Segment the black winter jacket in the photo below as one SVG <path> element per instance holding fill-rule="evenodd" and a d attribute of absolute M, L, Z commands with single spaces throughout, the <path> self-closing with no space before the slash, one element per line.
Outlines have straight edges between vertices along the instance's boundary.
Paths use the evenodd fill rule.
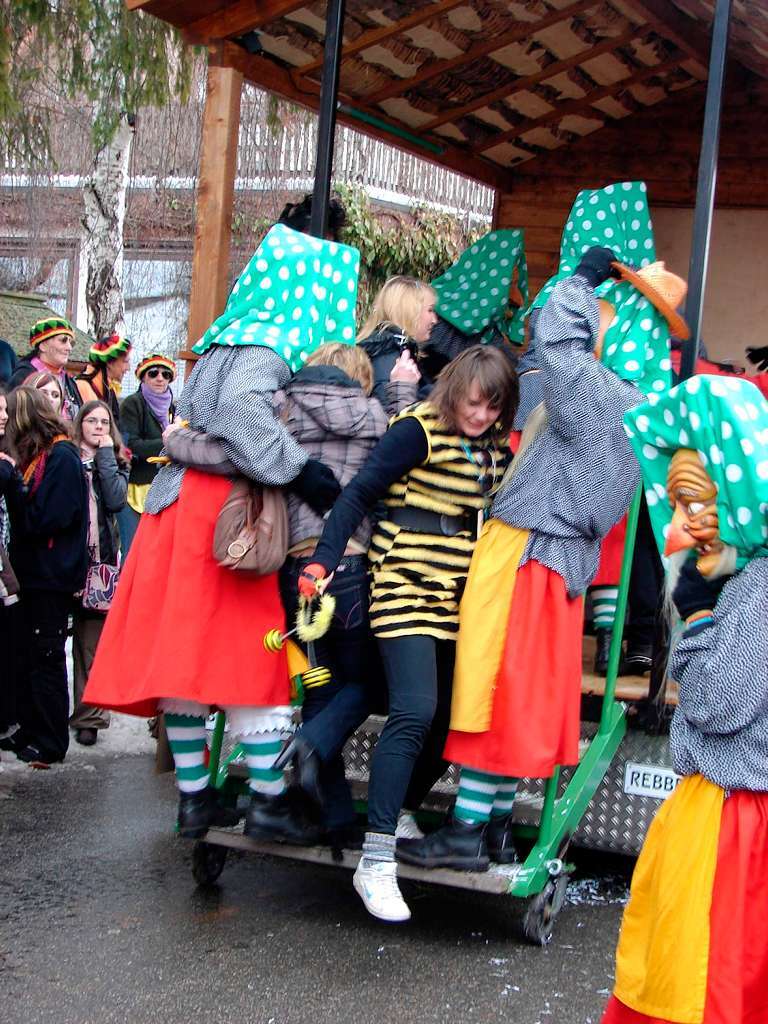
<path fill-rule="evenodd" d="M 70 442 L 58 442 L 50 450 L 39 486 L 34 492 L 24 484 L 20 473 L 8 461 L 0 460 L 0 492 L 6 496 L 11 528 L 10 558 L 23 592 L 27 590 L 49 590 L 74 594 L 83 588 L 88 564 L 87 540 L 88 520 L 88 503 L 87 484 L 78 452 Z"/>
<path fill-rule="evenodd" d="M 372 396 L 378 399 L 385 409 L 390 408 L 387 399 L 387 386 L 391 372 L 402 351 L 407 347 L 416 360 L 421 373 L 417 388 L 417 400 L 423 400 L 428 397 L 441 370 L 465 349 L 480 343 L 488 343 L 500 348 L 514 362 L 516 358 L 510 345 L 500 334 L 489 342 L 485 342 L 480 334 L 466 335 L 438 316 L 438 321 L 433 328 L 426 344 L 419 346 L 402 330 L 395 326 L 383 326 L 360 343 L 371 359 L 374 369 L 374 385 Z"/>
<path fill-rule="evenodd" d="M 121 432 L 125 443 L 132 453 L 132 461 L 130 473 L 130 483 L 140 485 L 151 484 L 159 468 L 156 464 L 148 463 L 147 458 L 159 456 L 163 447 L 162 436 L 162 427 L 151 411 L 139 390 L 123 400 L 120 406 L 120 422 Z M 173 402 L 168 413 L 171 420 L 174 415 L 175 409 Z"/>
<path fill-rule="evenodd" d="M 93 460 L 83 463 L 86 474 L 92 474 L 98 514 L 100 561 L 115 565 L 117 561 L 119 546 L 119 537 L 115 515 L 126 506 L 129 469 L 118 464 L 113 447 L 97 448 Z"/>

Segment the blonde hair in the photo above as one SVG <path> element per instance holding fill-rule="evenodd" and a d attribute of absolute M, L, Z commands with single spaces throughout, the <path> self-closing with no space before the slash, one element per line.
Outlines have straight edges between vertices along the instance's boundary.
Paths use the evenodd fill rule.
<path fill-rule="evenodd" d="M 393 326 L 402 329 L 410 338 L 416 334 L 418 321 L 425 301 L 436 300 L 436 294 L 429 284 L 407 276 L 395 276 L 386 281 L 375 297 L 371 310 L 357 336 L 358 342 L 370 337 L 380 326 Z"/>
<path fill-rule="evenodd" d="M 370 395 L 373 388 L 374 379 L 372 363 L 366 352 L 358 346 L 335 342 L 321 345 L 306 361 L 306 365 L 324 365 L 337 367 L 360 384 L 366 395 Z"/>

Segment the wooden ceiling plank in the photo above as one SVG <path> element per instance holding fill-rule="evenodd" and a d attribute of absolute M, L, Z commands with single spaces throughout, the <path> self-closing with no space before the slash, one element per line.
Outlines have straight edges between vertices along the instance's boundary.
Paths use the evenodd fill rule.
<path fill-rule="evenodd" d="M 630 43 L 635 39 L 640 42 L 651 33 L 651 29 L 639 27 L 631 30 L 618 37 L 606 41 L 563 60 L 554 62 L 536 73 L 519 78 L 515 82 L 478 97 L 463 106 L 452 108 L 424 125 L 421 130 L 430 131 L 437 127 L 455 120 L 497 101 L 506 100 L 520 92 L 565 71 L 569 70 L 603 54 L 610 53 Z"/>
<path fill-rule="evenodd" d="M 615 120 L 601 111 L 593 110 L 593 104 L 603 99 L 617 95 L 633 85 L 638 84 L 647 79 L 676 69 L 685 57 L 678 56 L 660 64 L 644 68 L 621 80 L 596 90 L 581 98 L 559 105 L 552 111 L 537 118 L 526 120 L 513 129 L 498 133 L 475 148 L 474 152 L 481 153 L 497 145 L 514 140 L 534 129 L 558 122 L 568 116 L 584 114 L 605 120 Z"/>
<path fill-rule="evenodd" d="M 693 19 L 684 14 L 669 0 L 629 0 L 631 7 L 652 27 L 661 35 L 707 68 L 709 61 L 710 40 L 700 25 Z"/>
<path fill-rule="evenodd" d="M 710 42 L 710 35 L 697 20 L 685 14 L 674 4 L 666 0 L 628 0 L 634 10 L 656 28 L 659 33 L 693 57 L 707 69 L 709 64 Z M 764 78 L 766 77 L 766 62 L 751 54 L 748 47 L 731 45 L 730 49 L 736 61 L 749 70 Z"/>
<path fill-rule="evenodd" d="M 342 53 L 342 59 L 356 54 L 391 37 L 399 35 L 447 12 L 456 7 L 466 5 L 467 0 L 438 0 L 391 25 L 374 29 L 364 33 L 351 43 L 344 45 Z M 296 69 L 297 73 L 303 76 L 311 74 L 322 68 L 323 60 L 320 58 Z"/>
<path fill-rule="evenodd" d="M 404 128 L 403 124 L 387 117 L 382 111 L 371 109 L 354 97 L 339 93 L 339 102 L 371 115 L 381 122 L 392 127 L 393 134 L 361 122 L 340 109 L 337 115 L 338 121 L 357 131 L 377 138 L 421 158 L 497 188 L 509 188 L 509 172 L 498 164 L 458 148 L 439 138 L 434 139 L 443 149 L 442 154 L 435 154 L 399 137 L 396 133 Z M 298 87 L 289 72 L 267 58 L 249 54 L 239 45 L 226 41 L 209 49 L 211 57 L 222 61 L 223 65 L 240 70 L 249 82 L 311 109 L 317 110 L 320 86 L 311 79 L 302 79 Z M 420 129 L 410 129 L 416 134 Z"/>
<path fill-rule="evenodd" d="M 235 37 L 256 29 L 307 6 L 308 0 L 237 0 L 224 4 L 221 9 L 214 13 L 190 22 L 183 30 L 185 41 L 194 44 L 206 44 L 230 37 Z"/>
<path fill-rule="evenodd" d="M 366 102 L 371 105 L 376 105 L 387 99 L 403 94 L 426 81 L 446 72 L 469 63 L 512 44 L 529 38 L 544 29 L 575 16 L 591 8 L 599 6 L 600 0 L 578 0 L 564 8 L 550 10 L 549 14 L 535 22 L 518 23 L 517 27 L 505 34 L 485 39 L 475 44 L 462 54 L 456 57 L 438 61 L 430 61 L 411 77 L 399 79 L 382 89 L 365 97 Z"/>

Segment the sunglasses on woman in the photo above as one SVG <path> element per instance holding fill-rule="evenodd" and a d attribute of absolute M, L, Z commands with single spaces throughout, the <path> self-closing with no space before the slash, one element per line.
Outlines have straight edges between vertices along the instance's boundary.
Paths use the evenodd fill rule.
<path fill-rule="evenodd" d="M 169 382 L 173 380 L 173 374 L 168 370 L 152 368 L 146 371 L 146 377 L 154 379 L 160 377 Z"/>

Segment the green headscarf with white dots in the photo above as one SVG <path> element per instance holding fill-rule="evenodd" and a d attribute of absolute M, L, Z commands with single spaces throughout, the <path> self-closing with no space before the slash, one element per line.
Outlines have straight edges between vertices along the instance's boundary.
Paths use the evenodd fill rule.
<path fill-rule="evenodd" d="M 352 345 L 355 340 L 355 318 L 360 254 L 356 248 L 315 238 L 278 223 L 271 228 L 233 287 L 225 309 L 193 347 L 194 353 L 203 354 L 212 345 L 258 345 L 271 348 L 287 362 L 293 372 L 299 371 L 311 353 L 324 343 L 339 342 Z"/>
<path fill-rule="evenodd" d="M 532 308 L 543 307 L 556 283 L 573 274 L 582 256 L 591 246 L 607 246 L 616 253 L 618 261 L 636 268 L 645 267 L 656 260 L 652 225 L 647 202 L 647 190 L 644 182 L 624 182 L 609 185 L 602 189 L 581 191 L 576 198 L 563 232 L 558 273 L 545 284 L 532 304 Z M 617 312 L 604 338 L 602 362 L 622 379 L 633 382 L 644 394 L 661 393 L 669 389 L 672 382 L 668 323 L 644 296 L 628 282 L 607 281 L 597 289 L 597 294 L 614 305 Z"/>
<path fill-rule="evenodd" d="M 768 555 L 768 404 L 757 387 L 747 380 L 716 375 L 697 375 L 686 380 L 663 396 L 649 394 L 648 402 L 629 411 L 624 418 L 625 428 L 641 467 L 650 517 L 659 549 L 663 550 L 673 513 L 667 493 L 667 474 L 672 455 L 682 447 L 698 451 L 707 472 L 716 485 L 720 535 L 723 542 L 737 548 L 739 568 L 754 557 Z"/>
<path fill-rule="evenodd" d="M 438 297 L 435 312 L 465 334 L 490 332 L 490 328 L 496 328 L 515 344 L 522 344 L 524 335 L 524 320 L 528 299 L 528 275 L 524 249 L 523 231 L 518 229 L 492 231 L 465 250 L 454 265 L 431 283 Z M 523 297 L 523 306 L 510 318 L 506 317 L 510 288 L 516 267 L 518 272 L 517 285 Z"/>

